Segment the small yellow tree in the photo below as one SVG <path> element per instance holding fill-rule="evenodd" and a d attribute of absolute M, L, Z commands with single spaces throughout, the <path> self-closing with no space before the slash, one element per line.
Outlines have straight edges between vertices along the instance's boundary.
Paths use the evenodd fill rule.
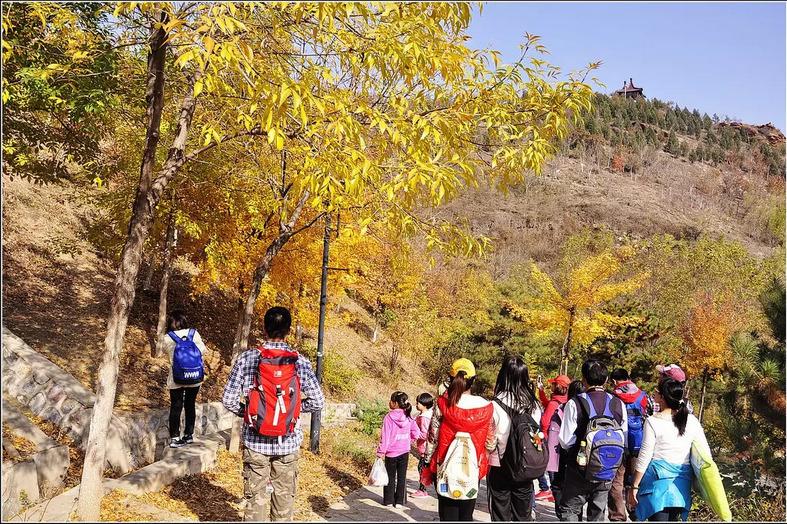
<path fill-rule="evenodd" d="M 526 307 L 510 304 L 508 308 L 512 316 L 521 320 L 534 330 L 534 336 L 547 338 L 563 337 L 560 372 L 567 373 L 571 345 L 587 346 L 597 338 L 610 334 L 612 328 L 629 324 L 640 320 L 637 316 L 616 315 L 604 311 L 604 306 L 617 297 L 637 290 L 648 276 L 645 272 L 628 279 L 616 280 L 622 269 L 622 261 L 627 255 L 626 251 L 613 252 L 607 251 L 597 255 L 588 257 L 564 275 L 562 289 L 558 289 L 553 279 L 535 264 L 531 263 L 531 280 L 534 290 L 533 298 Z"/>
<path fill-rule="evenodd" d="M 738 313 L 739 308 L 731 299 L 718 297 L 706 292 L 700 292 L 693 299 L 693 304 L 680 328 L 681 336 L 685 344 L 685 348 L 682 354 L 677 356 L 689 376 L 702 375 L 702 381 L 699 418 L 702 421 L 707 381 L 721 373 L 724 366 L 732 357 L 731 338 L 741 324 L 741 319 Z"/>

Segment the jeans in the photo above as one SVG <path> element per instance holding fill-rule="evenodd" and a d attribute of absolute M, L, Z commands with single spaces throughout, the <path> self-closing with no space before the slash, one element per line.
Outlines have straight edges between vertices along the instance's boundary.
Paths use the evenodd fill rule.
<path fill-rule="evenodd" d="M 557 472 L 548 472 L 551 490 L 554 501 L 555 513 L 559 521 L 561 513 L 559 509 L 562 491 L 560 485 L 555 483 L 557 474 Z"/>
<path fill-rule="evenodd" d="M 576 466 L 570 464 L 566 467 L 562 490 L 560 508 L 560 520 L 565 521 L 580 521 L 584 504 L 587 503 L 587 521 L 602 521 L 606 510 L 608 495 L 611 488 L 612 482 L 596 482 L 586 480 L 583 473 L 578 470 Z"/>
<path fill-rule="evenodd" d="M 684 508 L 680 507 L 669 507 L 663 509 L 663 510 L 652 515 L 646 520 L 651 521 L 662 521 L 666 522 L 671 521 L 682 521 L 682 513 L 684 512 Z"/>
<path fill-rule="evenodd" d="M 499 467 L 492 466 L 489 471 L 487 478 L 487 486 L 489 510 L 492 521 L 532 521 L 531 513 L 533 506 L 533 481 L 527 481 L 520 483 L 516 483 Z"/>
<path fill-rule="evenodd" d="M 242 455 L 243 461 L 244 496 L 244 511 L 243 520 L 252 522 L 283 521 L 292 521 L 297 481 L 298 453 L 280 456 L 270 456 L 255 452 L 245 448 Z M 269 480 L 273 491 L 268 493 L 268 485 Z"/>
<path fill-rule="evenodd" d="M 538 483 L 540 492 L 541 491 L 545 491 L 549 490 L 550 486 L 550 485 L 547 479 L 547 474 L 545 473 L 540 477 L 538 479 Z"/>
<path fill-rule="evenodd" d="M 180 421 L 181 413 L 185 406 L 185 427 L 184 435 L 191 436 L 193 435 L 196 418 L 195 402 L 200 386 L 194 387 L 185 387 L 169 390 L 171 403 L 170 407 L 169 424 L 170 437 L 175 438 L 180 436 Z"/>
<path fill-rule="evenodd" d="M 392 504 L 397 505 L 403 505 L 405 501 L 406 475 L 409 456 L 408 452 L 396 457 L 385 457 L 385 465 L 389 480 L 388 484 L 383 489 L 383 504 L 386 505 Z"/>
<path fill-rule="evenodd" d="M 476 502 L 476 499 L 460 500 L 452 499 L 438 495 L 438 513 L 440 521 L 472 521 Z"/>

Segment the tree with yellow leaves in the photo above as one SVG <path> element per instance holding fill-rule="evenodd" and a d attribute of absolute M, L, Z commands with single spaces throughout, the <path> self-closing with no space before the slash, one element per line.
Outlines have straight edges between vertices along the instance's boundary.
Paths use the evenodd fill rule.
<path fill-rule="evenodd" d="M 678 358 L 682 366 L 690 376 L 702 375 L 702 380 L 699 419 L 703 417 L 707 381 L 719 375 L 732 356 L 731 340 L 736 331 L 741 327 L 740 307 L 731 298 L 716 297 L 706 292 L 700 292 L 693 297 L 691 307 L 680 328 L 680 332 L 686 348 Z"/>
<path fill-rule="evenodd" d="M 535 264 L 531 262 L 530 275 L 534 290 L 532 301 L 526 306 L 509 304 L 508 308 L 512 316 L 523 321 L 529 328 L 533 329 L 535 337 L 552 338 L 562 337 L 560 373 L 566 374 L 572 345 L 587 346 L 598 338 L 609 334 L 612 328 L 636 322 L 641 319 L 634 316 L 612 314 L 605 311 L 604 306 L 615 298 L 636 291 L 648 276 L 645 272 L 630 278 L 621 280 L 617 279 L 622 270 L 622 262 L 630 253 L 622 249 L 615 253 L 607 251 L 586 258 L 562 275 L 562 285 L 558 286 L 552 278 Z"/>

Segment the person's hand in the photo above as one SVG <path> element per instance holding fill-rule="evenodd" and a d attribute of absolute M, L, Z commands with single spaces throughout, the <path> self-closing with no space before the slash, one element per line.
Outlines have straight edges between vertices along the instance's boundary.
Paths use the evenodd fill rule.
<path fill-rule="evenodd" d="M 385 458 L 385 454 L 383 453 L 378 453 L 376 454 L 377 458 L 383 459 Z"/>
<path fill-rule="evenodd" d="M 638 490 L 632 489 L 628 489 L 628 504 L 629 508 L 633 510 L 637 505 L 638 503 Z"/>

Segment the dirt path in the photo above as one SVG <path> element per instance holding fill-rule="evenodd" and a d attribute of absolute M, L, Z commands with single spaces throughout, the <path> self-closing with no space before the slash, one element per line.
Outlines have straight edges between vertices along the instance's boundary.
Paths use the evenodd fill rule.
<path fill-rule="evenodd" d="M 326 517 L 326 521 L 369 521 L 373 522 L 390 521 L 399 521 L 422 522 L 438 521 L 437 500 L 434 495 L 427 498 L 413 498 L 409 496 L 418 488 L 418 475 L 415 465 L 411 462 L 407 478 L 407 491 L 408 497 L 404 507 L 396 509 L 382 505 L 382 488 L 366 486 L 360 488 L 346 496 L 343 501 L 331 505 Z M 486 482 L 482 480 L 474 514 L 474 521 L 489 522 L 490 518 L 487 501 Z M 552 503 L 537 501 L 536 506 L 536 521 L 557 521 Z M 433 489 L 429 488 L 430 495 L 434 493 Z"/>

